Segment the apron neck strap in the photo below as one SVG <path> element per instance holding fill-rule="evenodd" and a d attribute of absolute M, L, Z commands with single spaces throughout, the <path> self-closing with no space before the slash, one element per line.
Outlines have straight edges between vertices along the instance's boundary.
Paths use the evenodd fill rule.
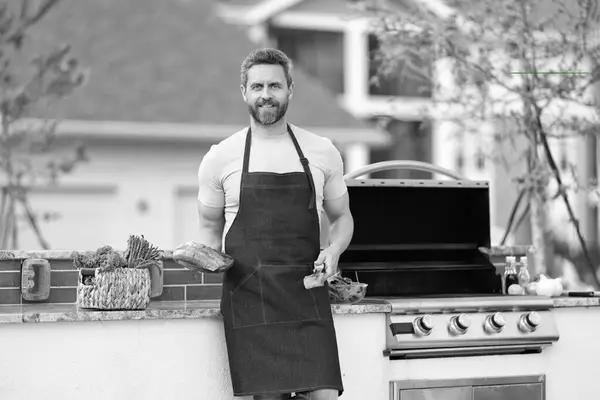
<path fill-rule="evenodd" d="M 246 135 L 244 154 L 243 160 L 242 179 L 247 173 L 248 175 L 249 167 L 249 160 L 251 148 L 251 127 L 248 127 Z"/>
<path fill-rule="evenodd" d="M 309 210 L 315 208 L 316 194 L 314 180 L 309 165 L 309 161 L 304 155 L 300 146 L 293 132 L 289 123 L 287 125 L 287 131 L 291 138 L 305 173 L 308 179 L 312 194 L 309 206 Z M 242 186 L 245 178 L 249 170 L 249 163 L 251 147 L 252 134 L 251 127 L 248 127 L 246 135 L 245 148 L 244 153 L 242 175 Z"/>
<path fill-rule="evenodd" d="M 316 193 L 314 181 L 309 165 L 309 160 L 305 157 L 299 144 L 293 132 L 289 123 L 288 122 L 287 129 L 289 134 L 292 140 L 302 165 L 305 173 L 308 179 L 312 194 L 311 195 L 311 199 L 309 205 L 309 209 L 313 209 L 315 207 L 316 197 Z"/>

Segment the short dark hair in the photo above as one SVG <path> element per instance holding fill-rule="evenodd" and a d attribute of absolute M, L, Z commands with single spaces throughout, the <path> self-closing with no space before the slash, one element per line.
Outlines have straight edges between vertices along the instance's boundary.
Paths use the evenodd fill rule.
<path fill-rule="evenodd" d="M 288 56 L 283 52 L 277 49 L 269 48 L 264 48 L 260 49 L 257 49 L 253 51 L 246 57 L 241 66 L 241 82 L 244 87 L 246 87 L 248 78 L 248 71 L 252 66 L 264 64 L 275 65 L 281 65 L 283 68 L 288 87 L 293 83 L 292 72 L 293 67 L 292 62 Z"/>

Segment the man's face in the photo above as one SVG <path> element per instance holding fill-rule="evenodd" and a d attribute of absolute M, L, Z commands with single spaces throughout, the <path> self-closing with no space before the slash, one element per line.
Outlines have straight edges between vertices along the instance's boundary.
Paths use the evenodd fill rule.
<path fill-rule="evenodd" d="M 283 67 L 279 65 L 260 64 L 252 66 L 248 71 L 248 78 L 246 87 L 241 87 L 243 97 L 248 106 L 249 113 L 258 124 L 266 126 L 275 124 L 286 114 L 289 100 L 292 96 L 293 88 L 293 84 L 288 88 Z"/>

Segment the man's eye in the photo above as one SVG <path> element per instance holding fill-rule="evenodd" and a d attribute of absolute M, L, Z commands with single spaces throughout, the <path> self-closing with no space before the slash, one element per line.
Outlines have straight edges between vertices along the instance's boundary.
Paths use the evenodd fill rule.
<path fill-rule="evenodd" d="M 251 87 L 253 88 L 251 89 L 255 90 L 259 89 L 263 86 L 259 85 L 255 85 Z"/>

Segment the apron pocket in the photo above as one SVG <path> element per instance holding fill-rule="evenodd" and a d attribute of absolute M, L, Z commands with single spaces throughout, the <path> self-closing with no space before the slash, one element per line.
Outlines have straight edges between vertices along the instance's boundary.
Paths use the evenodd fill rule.
<path fill-rule="evenodd" d="M 331 302 L 329 296 L 329 292 L 328 283 L 326 282 L 324 286 L 311 289 L 311 291 L 315 299 L 321 320 L 326 320 L 330 321 L 333 320 L 333 315 L 331 307 Z"/>
<path fill-rule="evenodd" d="M 231 306 L 232 324 L 234 329 L 241 328 L 248 326 L 260 325 L 265 323 L 264 310 L 262 300 L 262 291 L 259 270 L 255 269 L 254 271 L 242 279 L 235 289 L 230 292 L 231 300 Z"/>
<path fill-rule="evenodd" d="M 292 322 L 321 319 L 314 291 L 305 289 L 303 281 L 304 277 L 312 273 L 314 264 L 301 264 L 262 265 L 259 269 L 261 283 L 263 294 L 263 302 L 265 323 L 279 323 Z"/>

